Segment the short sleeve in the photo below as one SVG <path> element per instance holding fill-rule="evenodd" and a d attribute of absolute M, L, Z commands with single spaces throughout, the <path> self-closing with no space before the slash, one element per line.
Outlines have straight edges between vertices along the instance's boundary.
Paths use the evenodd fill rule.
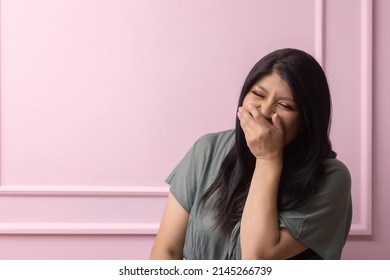
<path fill-rule="evenodd" d="M 195 148 L 196 144 L 194 144 L 184 157 L 174 169 L 170 174 L 165 181 L 167 183 L 170 185 L 170 191 L 176 199 L 181 206 L 189 213 L 191 209 L 194 202 L 195 194 L 196 190 L 195 161 Z"/>
<path fill-rule="evenodd" d="M 223 132 L 208 134 L 200 137 L 190 149 L 184 157 L 174 169 L 165 181 L 170 185 L 170 191 L 174 196 L 180 205 L 189 213 L 195 202 L 199 200 L 208 186 L 210 186 L 215 179 L 221 164 L 227 153 L 231 149 L 234 138 L 234 130 L 223 131 Z"/>
<path fill-rule="evenodd" d="M 324 160 L 324 166 L 326 175 L 323 185 L 315 196 L 304 206 L 298 209 L 290 211 L 283 211 L 279 213 L 279 221 L 280 227 L 287 229 L 292 236 L 313 250 L 324 259 L 340 259 L 343 248 L 350 229 L 352 214 L 351 187 L 351 179 L 350 174 L 346 166 L 341 162 L 335 159 Z"/>

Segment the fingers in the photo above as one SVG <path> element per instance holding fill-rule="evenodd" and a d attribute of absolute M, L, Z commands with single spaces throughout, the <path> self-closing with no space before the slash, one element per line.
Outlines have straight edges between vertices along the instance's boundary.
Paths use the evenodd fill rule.
<path fill-rule="evenodd" d="M 265 119 L 263 115 L 262 114 L 259 109 L 252 104 L 249 104 L 250 114 L 252 115 L 254 119 L 258 121 L 263 121 L 261 120 Z"/>
<path fill-rule="evenodd" d="M 280 117 L 277 113 L 274 113 L 272 117 L 272 123 L 275 128 L 280 131 L 283 131 L 283 125 L 282 121 Z"/>
<path fill-rule="evenodd" d="M 246 126 L 250 124 L 250 123 L 254 121 L 253 116 L 246 110 L 242 107 L 241 106 L 238 110 L 238 111 L 237 115 L 240 121 L 241 125 L 242 126 Z"/>
<path fill-rule="evenodd" d="M 237 115 L 240 121 L 241 125 L 242 126 L 246 126 L 259 125 L 263 126 L 267 128 L 271 128 L 272 127 L 277 129 L 282 128 L 282 123 L 280 117 L 275 113 L 271 120 L 264 117 L 260 110 L 259 110 L 254 106 L 250 105 L 250 109 L 249 111 L 242 107 L 239 107 Z M 277 126 L 274 125 L 277 124 Z"/>

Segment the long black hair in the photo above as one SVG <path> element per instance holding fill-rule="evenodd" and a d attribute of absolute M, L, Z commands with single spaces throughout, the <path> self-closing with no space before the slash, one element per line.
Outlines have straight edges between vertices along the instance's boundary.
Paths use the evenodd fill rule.
<path fill-rule="evenodd" d="M 322 160 L 336 157 L 336 153 L 332 149 L 329 135 L 331 120 L 331 99 L 328 84 L 324 71 L 315 59 L 310 55 L 303 51 L 295 49 L 279 49 L 267 55 L 257 62 L 248 75 L 245 81 L 239 98 L 238 107 L 242 106 L 245 97 L 256 81 L 275 72 L 289 85 L 301 116 L 301 130 L 298 136 L 284 148 L 283 165 L 278 194 L 278 211 L 294 209 L 304 205 L 317 191 L 323 181 L 324 175 Z M 236 118 L 235 137 L 235 144 L 224 159 L 216 179 L 203 196 L 201 201 L 204 205 L 214 193 L 219 194 L 216 203 L 212 206 L 215 212 L 216 226 L 225 232 L 230 232 L 234 226 L 241 218 L 255 166 L 255 159 L 248 147 L 238 118 Z"/>

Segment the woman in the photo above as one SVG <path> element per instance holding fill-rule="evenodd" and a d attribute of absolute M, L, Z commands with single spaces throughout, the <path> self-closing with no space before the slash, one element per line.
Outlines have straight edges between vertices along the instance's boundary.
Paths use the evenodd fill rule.
<path fill-rule="evenodd" d="M 329 138 L 331 114 L 331 99 L 325 74 L 313 57 L 302 51 L 294 49 L 281 49 L 268 54 L 257 63 L 250 72 L 243 86 L 239 100 L 236 129 L 203 136 L 199 139 L 166 180 L 171 185 L 170 192 L 159 230 L 151 252 L 151 259 L 339 259 L 350 228 L 352 213 L 350 187 L 351 183 L 349 171 L 343 163 L 336 159 Z"/>

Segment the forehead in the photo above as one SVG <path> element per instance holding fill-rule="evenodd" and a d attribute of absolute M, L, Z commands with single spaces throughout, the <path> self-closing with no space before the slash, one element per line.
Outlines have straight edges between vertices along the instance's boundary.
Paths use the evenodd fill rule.
<path fill-rule="evenodd" d="M 273 74 L 269 75 L 263 77 L 256 81 L 252 87 L 252 88 L 256 88 L 268 94 L 272 94 L 280 96 L 283 96 L 291 98 L 293 97 L 292 91 L 286 81 L 281 78 L 277 73 L 271 73 Z"/>

